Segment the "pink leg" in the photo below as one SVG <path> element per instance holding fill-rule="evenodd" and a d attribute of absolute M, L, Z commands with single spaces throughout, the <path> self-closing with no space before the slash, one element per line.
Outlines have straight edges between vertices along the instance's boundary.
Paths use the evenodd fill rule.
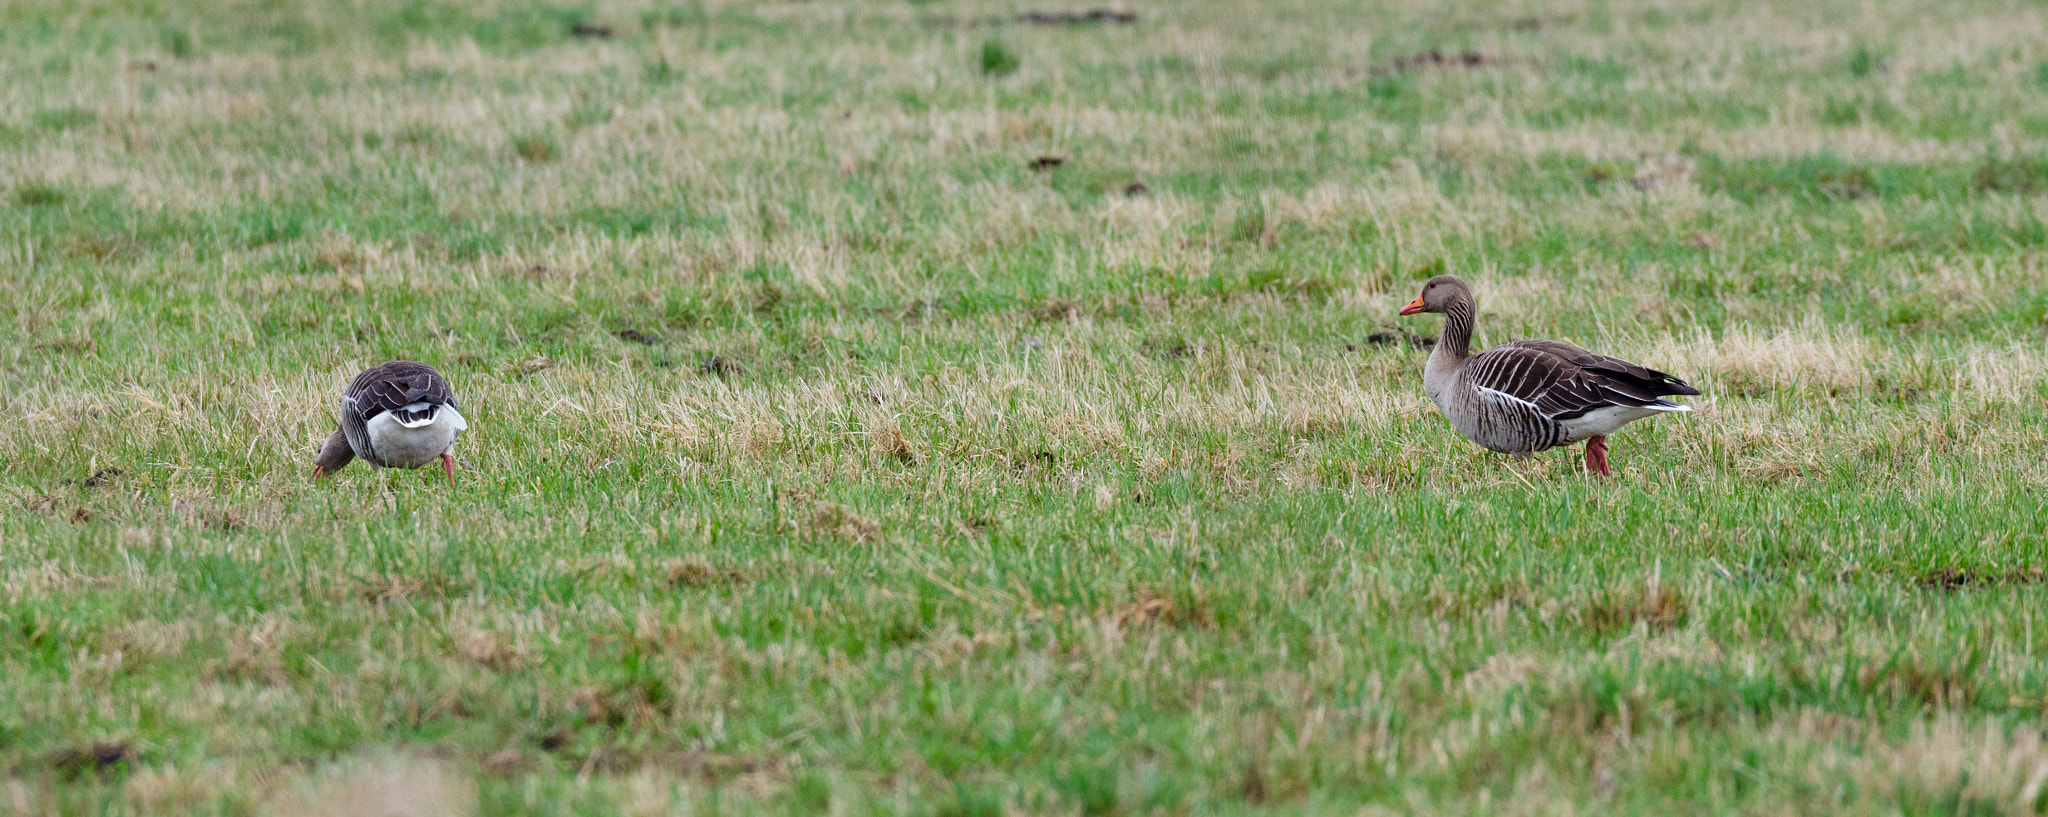
<path fill-rule="evenodd" d="M 1597 435 L 1587 439 L 1585 454 L 1586 470 L 1604 476 L 1611 476 L 1612 472 L 1607 459 L 1608 448 L 1605 437 Z"/>
<path fill-rule="evenodd" d="M 453 471 L 453 459 L 451 454 L 444 453 L 441 458 L 447 478 L 452 482 L 454 476 Z"/>

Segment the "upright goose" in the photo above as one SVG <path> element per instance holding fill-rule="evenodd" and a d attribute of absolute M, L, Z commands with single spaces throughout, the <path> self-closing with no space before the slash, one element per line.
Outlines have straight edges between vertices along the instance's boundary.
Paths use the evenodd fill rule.
<path fill-rule="evenodd" d="M 391 361 L 367 370 L 356 376 L 343 393 L 343 407 L 338 428 L 324 443 L 315 460 L 314 477 L 323 477 L 344 467 L 357 456 L 380 468 L 418 468 L 439 459 L 450 480 L 453 476 L 452 449 L 458 435 L 467 427 L 454 394 L 443 376 L 430 365 L 411 361 Z"/>
<path fill-rule="evenodd" d="M 1630 422 L 1665 412 L 1688 412 L 1690 408 L 1663 397 L 1701 393 L 1677 377 L 1616 358 L 1595 354 L 1566 343 L 1543 340 L 1520 340 L 1471 355 L 1469 347 L 1477 308 L 1468 286 L 1457 276 L 1441 275 L 1430 279 L 1416 298 L 1399 312 L 1402 316 L 1434 311 L 1446 316 L 1443 332 L 1424 368 L 1425 391 L 1460 432 L 1485 448 L 1525 458 L 1534 452 L 1585 440 L 1587 470 L 1611 476 L 1605 438 Z"/>

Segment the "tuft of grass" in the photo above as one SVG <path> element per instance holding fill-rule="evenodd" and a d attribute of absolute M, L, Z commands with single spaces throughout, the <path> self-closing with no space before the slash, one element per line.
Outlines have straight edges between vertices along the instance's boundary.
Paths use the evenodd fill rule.
<path fill-rule="evenodd" d="M 1859 45 L 1849 54 L 1848 67 L 1851 75 L 1856 78 L 1863 79 L 1884 71 L 1888 70 L 1889 59 L 1886 53 L 1867 45 Z"/>
<path fill-rule="evenodd" d="M 571 110 L 565 120 L 565 124 L 572 129 L 581 129 L 604 124 L 612 121 L 614 114 L 613 106 L 607 101 L 602 99 L 590 99 L 578 103 Z"/>
<path fill-rule="evenodd" d="M 1413 76 L 1402 72 L 1375 76 L 1366 81 L 1366 89 L 1369 99 L 1388 101 L 1399 98 L 1409 91 L 1414 83 Z"/>
<path fill-rule="evenodd" d="M 190 30 L 181 26 L 165 26 L 159 29 L 158 42 L 164 52 L 175 58 L 182 59 L 190 58 L 196 53 L 197 45 L 196 39 Z"/>
<path fill-rule="evenodd" d="M 2010 160 L 1992 159 L 1986 161 L 1971 174 L 1970 185 L 1974 191 L 2029 195 L 2048 190 L 2048 162 L 2029 157 Z"/>
<path fill-rule="evenodd" d="M 37 111 L 31 119 L 37 127 L 53 131 L 61 131 L 88 126 L 98 121 L 97 112 L 84 108 L 76 107 L 63 107 Z"/>
<path fill-rule="evenodd" d="M 561 147 L 559 141 L 550 133 L 528 133 L 514 136 L 512 140 L 512 150 L 517 157 L 531 163 L 545 163 L 553 161 L 561 155 Z"/>
<path fill-rule="evenodd" d="M 1606 85 L 1617 85 L 1626 81 L 1630 73 L 1630 67 L 1612 58 L 1595 59 L 1575 56 L 1568 64 L 1569 70 L 1587 78 L 1597 84 Z"/>
<path fill-rule="evenodd" d="M 424 122 L 408 122 L 399 128 L 393 138 L 394 143 L 402 146 L 414 148 L 425 148 L 433 146 L 441 140 L 441 134 L 433 124 Z"/>
<path fill-rule="evenodd" d="M 1021 57 L 1000 39 L 990 38 L 983 41 L 979 51 L 979 69 L 984 75 L 998 77 L 1013 74 L 1021 65 Z"/>
<path fill-rule="evenodd" d="M 685 2 L 660 2 L 641 12 L 640 18 L 643 28 L 653 28 L 658 26 L 673 27 L 700 26 L 707 25 L 712 19 L 704 0 L 685 0 Z"/>
<path fill-rule="evenodd" d="M 67 193 L 63 187 L 53 184 L 41 182 L 28 182 L 16 186 L 13 192 L 13 200 L 18 206 L 27 208 L 44 207 L 52 207 L 61 205 L 67 200 Z"/>

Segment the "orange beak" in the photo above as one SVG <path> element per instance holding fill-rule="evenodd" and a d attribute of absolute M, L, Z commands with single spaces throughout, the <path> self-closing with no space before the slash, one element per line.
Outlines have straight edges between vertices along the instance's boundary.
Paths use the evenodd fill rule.
<path fill-rule="evenodd" d="M 1404 316 L 1418 314 L 1425 311 L 1425 307 L 1420 294 L 1416 298 L 1400 310 L 1399 314 Z"/>

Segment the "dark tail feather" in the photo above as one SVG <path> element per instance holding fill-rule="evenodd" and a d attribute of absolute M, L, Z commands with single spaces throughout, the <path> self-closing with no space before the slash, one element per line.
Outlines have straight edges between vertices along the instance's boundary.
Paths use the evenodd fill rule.
<path fill-rule="evenodd" d="M 1624 386 L 1631 392 L 1647 398 L 1667 396 L 1699 396 L 1699 391 L 1681 379 L 1667 373 L 1612 358 L 1599 360 L 1585 367 L 1605 376 L 1612 385 Z"/>
<path fill-rule="evenodd" d="M 1659 391 L 1660 395 L 1672 395 L 1697 396 L 1701 394 L 1697 389 L 1679 378 L 1659 372 L 1652 372 L 1663 376 L 1667 380 L 1662 383 Z"/>

